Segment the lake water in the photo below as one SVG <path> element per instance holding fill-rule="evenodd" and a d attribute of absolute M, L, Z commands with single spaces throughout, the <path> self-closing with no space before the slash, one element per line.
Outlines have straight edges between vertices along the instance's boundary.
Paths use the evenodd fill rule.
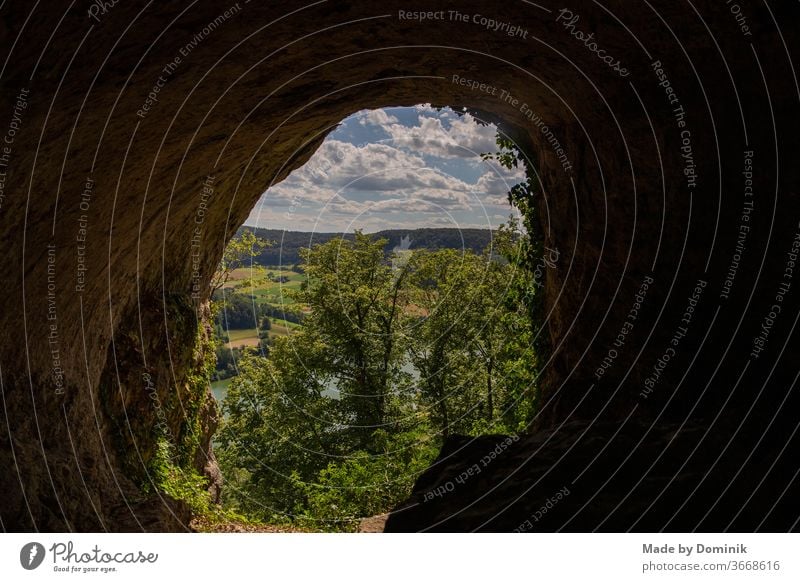
<path fill-rule="evenodd" d="M 211 383 L 211 390 L 217 401 L 221 403 L 227 394 L 228 387 L 234 378 L 228 378 L 228 379 L 216 381 Z M 339 390 L 332 379 L 323 394 L 331 398 L 339 398 Z M 402 371 L 410 374 L 413 380 L 416 381 L 419 379 L 419 373 L 410 362 L 406 362 L 402 367 Z"/>

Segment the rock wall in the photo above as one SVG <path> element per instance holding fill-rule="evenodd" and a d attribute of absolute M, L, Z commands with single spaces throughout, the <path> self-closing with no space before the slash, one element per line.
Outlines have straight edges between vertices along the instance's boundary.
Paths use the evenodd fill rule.
<path fill-rule="evenodd" d="M 737 419 L 741 447 L 751 453 L 760 434 L 794 443 L 796 366 L 790 358 L 797 339 L 798 293 L 788 254 L 798 233 L 797 78 L 790 59 L 797 54 L 796 3 L 745 4 L 747 31 L 723 3 L 704 0 L 690 4 L 573 1 L 570 6 L 461 1 L 454 17 L 450 3 L 428 2 L 423 9 L 443 12 L 423 22 L 410 18 L 406 2 L 230 3 L 199 1 L 190 7 L 174 3 L 143 5 L 51 2 L 45 8 L 11 0 L 0 11 L 0 34 L 4 48 L 0 126 L 3 135 L 0 246 L 4 251 L 0 369 L 1 520 L 6 530 L 183 530 L 189 515 L 178 503 L 141 492 L 159 421 L 176 435 L 196 427 L 196 464 L 215 472 L 206 451 L 213 422 L 196 382 L 209 280 L 225 245 L 265 189 L 302 164 L 339 120 L 360 109 L 421 103 L 471 107 L 496 120 L 534 157 L 544 191 L 540 204 L 545 244 L 559 251 L 560 262 L 546 274 L 546 329 L 552 349 L 544 365 L 541 414 L 527 447 L 550 433 L 572 442 L 578 426 L 612 426 L 633 417 L 638 425 L 678 426 L 686 419 L 717 438 L 716 418 Z M 494 465 L 504 483 L 523 485 L 551 461 L 545 457 L 526 465 Z M 556 484 L 572 479 L 580 463 L 566 468 Z M 487 503 L 474 511 L 490 517 L 500 509 Z M 626 527 L 632 522 L 611 517 L 605 528 Z M 431 522 L 433 513 L 399 529 Z"/>

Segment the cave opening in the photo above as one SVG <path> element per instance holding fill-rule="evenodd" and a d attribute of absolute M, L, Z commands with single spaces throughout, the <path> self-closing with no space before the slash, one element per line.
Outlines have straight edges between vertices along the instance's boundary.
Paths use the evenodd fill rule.
<path fill-rule="evenodd" d="M 184 531 L 210 496 L 194 494 L 209 483 L 216 497 L 221 479 L 211 442 L 220 421 L 208 380 L 215 369 L 209 291 L 223 252 L 270 183 L 278 185 L 311 158 L 337 123 L 358 111 L 423 103 L 468 105 L 501 127 L 535 162 L 543 248 L 561 252 L 542 289 L 543 323 L 552 350 L 541 370 L 537 427 L 512 447 L 483 434 L 468 448 L 449 438 L 445 462 L 421 476 L 408 500 L 386 522 L 389 531 L 641 530 L 796 530 L 797 367 L 788 350 L 797 344 L 798 293 L 779 289 L 796 262 L 798 177 L 797 80 L 789 57 L 798 40 L 776 24 L 796 21 L 797 3 L 749 7 L 750 43 L 716 1 L 693 2 L 693 15 L 672 5 L 578 2 L 567 11 L 525 1 L 506 14 L 526 39 L 459 19 L 408 20 L 406 1 L 375 3 L 251 3 L 226 16 L 216 2 L 200 1 L 183 11 L 170 3 L 121 3 L 89 22 L 84 8 L 10 11 L 3 21 L 10 48 L 3 74 L 6 141 L 2 161 L 0 232 L 5 253 L 0 423 L 0 525 L 10 531 Z M 623 59 L 626 76 L 599 63 L 596 52 L 569 32 L 568 11 L 613 58 Z M 463 13 L 501 17 L 494 3 L 478 0 L 464 3 Z M 743 206 L 743 187 L 753 188 L 755 207 Z M 173 447 L 163 446 L 162 431 L 172 435 Z"/>
<path fill-rule="evenodd" d="M 547 269 L 557 267 L 558 252 L 543 253 L 534 201 L 540 194 L 530 153 L 475 110 L 420 105 L 360 110 L 332 128 L 310 159 L 278 183 L 271 183 L 229 243 L 211 283 L 211 345 L 216 358 L 209 385 L 223 413 L 212 447 L 225 482 L 218 500 L 226 520 L 243 520 L 263 527 L 324 531 L 351 531 L 380 526 L 390 510 L 408 497 L 418 476 L 433 464 L 445 440 L 504 434 L 509 444 L 530 428 L 536 414 L 542 348 L 541 293 Z"/>

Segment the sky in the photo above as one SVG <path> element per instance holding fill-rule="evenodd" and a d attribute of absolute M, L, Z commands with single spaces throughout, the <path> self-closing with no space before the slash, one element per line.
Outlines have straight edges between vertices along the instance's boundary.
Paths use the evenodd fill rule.
<path fill-rule="evenodd" d="M 481 154 L 496 151 L 494 125 L 481 125 L 469 114 L 460 115 L 448 108 L 437 110 L 427 105 L 361 111 L 343 120 L 305 165 L 291 173 L 285 180 L 268 188 L 250 214 L 245 225 L 284 230 L 327 232 L 377 231 L 387 229 L 408 229 L 428 227 L 494 229 L 508 220 L 512 210 L 507 200 L 507 191 L 525 177 L 521 169 L 511 171 L 481 159 Z"/>

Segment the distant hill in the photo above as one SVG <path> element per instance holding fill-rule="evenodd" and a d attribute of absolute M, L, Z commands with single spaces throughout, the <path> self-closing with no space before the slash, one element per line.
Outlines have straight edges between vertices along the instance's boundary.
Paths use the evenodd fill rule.
<path fill-rule="evenodd" d="M 435 250 L 440 249 L 467 249 L 480 254 L 489 244 L 493 235 L 492 231 L 485 229 L 423 228 L 421 229 L 401 229 L 380 231 L 370 236 L 388 239 L 386 251 L 389 255 L 395 247 L 412 250 L 419 249 Z M 338 238 L 353 239 L 353 234 L 333 233 L 319 233 L 288 231 L 248 227 L 241 228 L 253 231 L 258 237 L 275 242 L 273 246 L 263 251 L 254 261 L 259 265 L 291 265 L 299 262 L 299 249 L 323 243 Z"/>

